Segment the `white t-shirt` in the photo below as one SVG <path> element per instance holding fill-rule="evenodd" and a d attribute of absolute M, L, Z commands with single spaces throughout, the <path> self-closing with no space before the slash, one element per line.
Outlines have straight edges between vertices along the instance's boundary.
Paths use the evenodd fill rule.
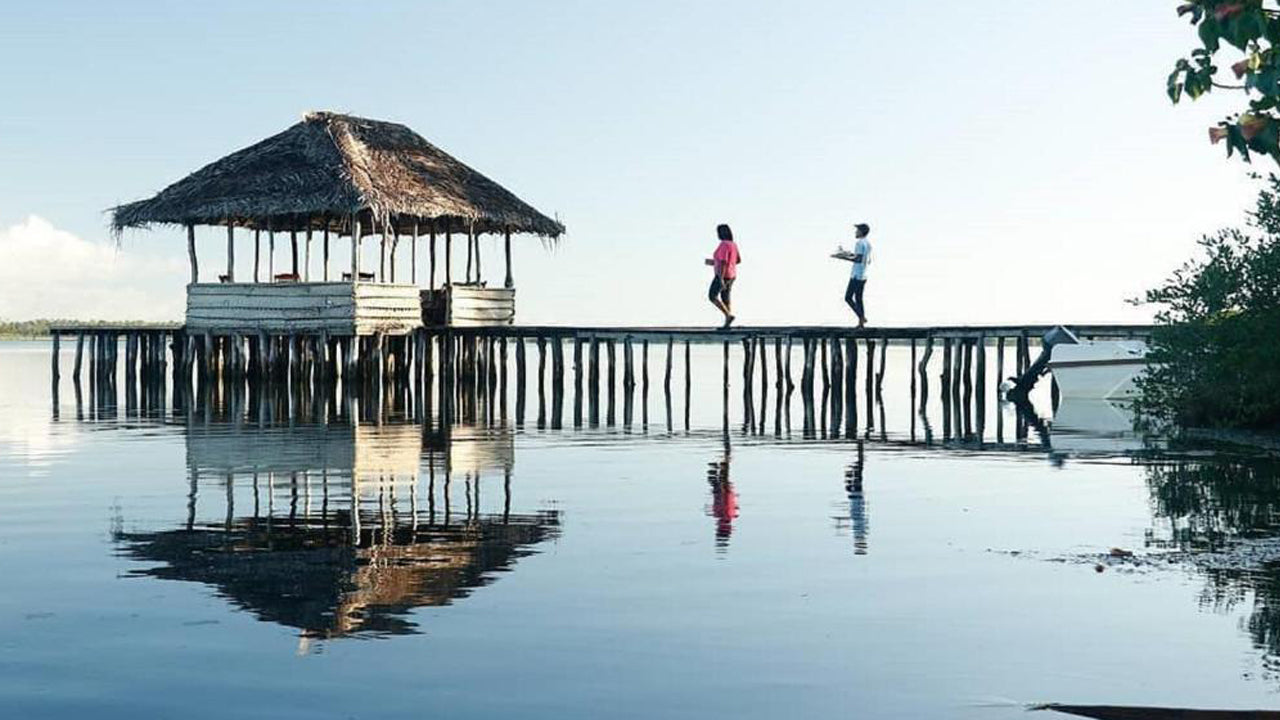
<path fill-rule="evenodd" d="M 851 278 L 857 280 L 865 280 L 867 267 L 870 263 L 872 254 L 872 248 L 868 239 L 864 237 L 857 240 L 854 246 L 852 254 L 861 256 L 861 261 L 852 262 Z"/>

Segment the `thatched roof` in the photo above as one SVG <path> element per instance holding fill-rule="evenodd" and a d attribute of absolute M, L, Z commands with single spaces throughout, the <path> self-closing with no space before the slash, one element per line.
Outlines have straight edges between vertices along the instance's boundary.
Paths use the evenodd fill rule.
<path fill-rule="evenodd" d="M 114 231 L 157 224 L 194 225 L 229 225 L 267 230 L 327 229 L 348 234 L 351 214 L 359 212 L 363 233 L 393 228 L 409 233 L 415 225 L 425 233 L 432 222 L 437 231 L 465 232 L 473 223 L 476 232 L 530 233 L 555 238 L 565 231 L 562 224 L 543 215 L 504 188 L 433 145 L 404 125 L 327 112 L 312 112 L 289 129 L 206 166 L 147 199 L 113 208 L 111 222 Z"/>

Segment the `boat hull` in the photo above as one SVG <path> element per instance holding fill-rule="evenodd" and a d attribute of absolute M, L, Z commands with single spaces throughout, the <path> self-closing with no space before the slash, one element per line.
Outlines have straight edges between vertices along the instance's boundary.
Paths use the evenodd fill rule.
<path fill-rule="evenodd" d="M 1145 343 L 1134 341 L 1111 341 L 1055 346 L 1048 366 L 1057 382 L 1061 397 L 1104 399 L 1119 399 L 1131 396 L 1136 392 L 1135 381 L 1147 368 Z"/>

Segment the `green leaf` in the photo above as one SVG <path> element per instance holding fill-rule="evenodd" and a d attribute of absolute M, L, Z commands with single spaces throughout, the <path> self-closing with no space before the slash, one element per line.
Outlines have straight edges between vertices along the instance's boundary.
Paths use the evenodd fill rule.
<path fill-rule="evenodd" d="M 1199 25 L 1197 31 L 1200 39 L 1205 48 L 1211 52 L 1217 52 L 1220 46 L 1219 39 L 1219 23 L 1211 17 L 1206 17 L 1203 22 Z"/>

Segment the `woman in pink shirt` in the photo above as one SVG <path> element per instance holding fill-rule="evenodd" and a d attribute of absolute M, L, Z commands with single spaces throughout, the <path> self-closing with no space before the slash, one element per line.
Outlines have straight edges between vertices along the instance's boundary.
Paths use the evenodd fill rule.
<path fill-rule="evenodd" d="M 706 264 L 715 267 L 715 276 L 709 288 L 709 301 L 724 314 L 724 322 L 722 328 L 728 328 L 735 318 L 731 311 L 731 289 L 736 277 L 736 267 L 742 261 L 728 224 L 721 224 L 716 228 L 720 242 L 712 258 L 705 260 Z"/>

